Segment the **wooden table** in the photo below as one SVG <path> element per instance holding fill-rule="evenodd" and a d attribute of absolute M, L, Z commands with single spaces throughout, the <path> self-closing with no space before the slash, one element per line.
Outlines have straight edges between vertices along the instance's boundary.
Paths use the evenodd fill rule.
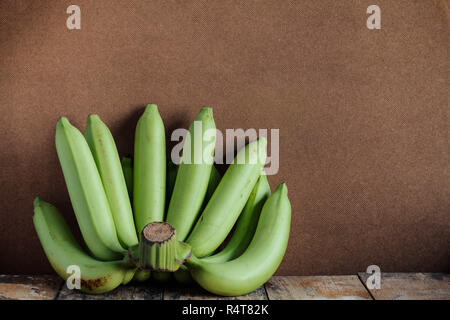
<path fill-rule="evenodd" d="M 87 295 L 80 292 L 68 289 L 62 279 L 55 275 L 26 276 L 22 275 L 0 275 L 0 299 L 53 300 L 75 299 L 80 300 L 106 299 L 113 300 L 129 299 L 144 300 L 205 300 L 228 299 L 251 300 L 302 300 L 331 299 L 364 300 L 429 299 L 450 300 L 450 275 L 439 273 L 383 273 L 381 277 L 381 289 L 367 289 L 366 282 L 368 275 L 363 272 L 357 275 L 339 276 L 274 276 L 263 286 L 248 295 L 228 298 L 220 297 L 210 294 L 197 286 L 181 286 L 173 283 L 161 284 L 149 282 L 145 283 L 134 283 L 122 286 L 109 293 L 101 295 Z"/>

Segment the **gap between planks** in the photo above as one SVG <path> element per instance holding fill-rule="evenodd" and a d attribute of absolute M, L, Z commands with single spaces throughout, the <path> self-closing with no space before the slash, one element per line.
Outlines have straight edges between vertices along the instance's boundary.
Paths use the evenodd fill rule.
<path fill-rule="evenodd" d="M 368 289 L 374 299 L 379 300 L 450 300 L 450 275 L 442 273 L 381 273 L 381 278 L 380 289 Z M 366 273 L 358 273 L 362 283 L 365 283 L 370 275 Z"/>

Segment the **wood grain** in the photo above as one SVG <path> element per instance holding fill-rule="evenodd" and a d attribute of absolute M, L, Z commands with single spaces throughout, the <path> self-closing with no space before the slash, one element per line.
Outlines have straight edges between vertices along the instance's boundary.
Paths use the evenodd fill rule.
<path fill-rule="evenodd" d="M 281 300 L 364 299 L 397 300 L 405 299 L 450 300 L 450 275 L 439 273 L 383 273 L 381 280 L 381 289 L 368 290 L 364 285 L 369 275 L 364 273 L 358 275 L 342 276 L 300 276 L 274 277 L 262 287 L 246 295 L 237 297 L 221 297 L 209 293 L 197 285 L 189 286 L 183 286 L 172 283 L 162 285 L 153 282 L 135 283 L 119 287 L 108 293 L 100 295 L 88 295 L 76 290 L 69 290 L 58 276 L 50 276 L 0 275 L 0 299 L 39 300 L 49 300 L 53 299 L 66 300 L 179 300 Z"/>
<path fill-rule="evenodd" d="M 31 276 L 19 275 L 0 275 L 0 299 L 36 300 L 50 300 L 55 299 L 63 281 L 58 276 L 48 275 Z"/>
<path fill-rule="evenodd" d="M 364 300 L 371 299 L 369 294 L 356 275 L 350 275 L 348 276 L 290 276 L 284 277 L 276 276 L 269 280 L 266 284 L 267 295 L 270 300 L 356 300 Z"/>
<path fill-rule="evenodd" d="M 59 300 L 162 300 L 163 289 L 159 286 L 152 283 L 134 283 L 129 285 L 120 286 L 114 290 L 104 294 L 96 295 L 92 295 L 81 293 L 80 291 L 68 289 L 66 285 L 63 286 L 57 298 Z"/>
<path fill-rule="evenodd" d="M 381 273 L 381 289 L 369 289 L 373 297 L 377 300 L 450 300 L 450 274 L 434 273 Z M 361 280 L 365 283 L 370 275 L 365 273 L 359 273 Z"/>
<path fill-rule="evenodd" d="M 250 293 L 246 295 L 234 297 L 224 297 L 215 295 L 208 292 L 197 285 L 187 286 L 180 287 L 180 286 L 171 285 L 165 289 L 163 299 L 166 300 L 267 300 L 266 292 L 263 286 Z"/>

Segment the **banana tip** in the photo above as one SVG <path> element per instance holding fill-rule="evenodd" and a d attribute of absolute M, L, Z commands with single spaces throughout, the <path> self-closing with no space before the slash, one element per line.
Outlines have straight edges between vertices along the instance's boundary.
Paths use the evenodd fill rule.
<path fill-rule="evenodd" d="M 63 125 L 70 124 L 70 123 L 67 117 L 63 116 L 59 118 L 57 122 L 57 124 Z"/>
<path fill-rule="evenodd" d="M 145 112 L 150 111 L 158 110 L 158 106 L 155 104 L 147 104 L 146 109 L 145 107 Z"/>
<path fill-rule="evenodd" d="M 89 114 L 87 120 L 89 124 L 90 121 L 99 120 L 100 120 L 100 117 L 96 114 Z"/>
<path fill-rule="evenodd" d="M 283 194 L 287 194 L 288 190 L 286 183 L 282 182 L 284 183 L 280 183 L 277 187 L 276 190 L 278 190 Z"/>
<path fill-rule="evenodd" d="M 159 114 L 158 108 L 156 104 L 147 104 L 144 111 L 143 116 L 152 117 Z"/>
<path fill-rule="evenodd" d="M 205 114 L 208 116 L 213 117 L 213 109 L 212 107 L 204 106 L 203 108 L 202 106 L 200 113 L 204 113 Z"/>
<path fill-rule="evenodd" d="M 41 206 L 40 205 L 40 204 L 42 200 L 43 199 L 39 196 L 36 196 L 33 201 L 34 208 L 35 207 Z"/>

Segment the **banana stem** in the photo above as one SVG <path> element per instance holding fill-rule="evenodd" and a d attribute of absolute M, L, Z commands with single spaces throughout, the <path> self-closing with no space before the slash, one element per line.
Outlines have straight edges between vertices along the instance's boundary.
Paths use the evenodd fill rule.
<path fill-rule="evenodd" d="M 191 255 L 186 261 L 186 265 L 189 267 L 197 267 L 201 266 L 202 262 L 201 260 L 193 255 Z"/>
<path fill-rule="evenodd" d="M 176 231 L 170 224 L 163 222 L 153 222 L 146 225 L 143 229 L 140 236 L 140 241 L 138 245 L 130 248 L 128 256 L 140 269 L 149 269 L 154 271 L 173 272 L 177 271 L 182 264 L 191 256 L 192 252 L 191 247 L 183 242 L 177 241 L 176 236 Z"/>

